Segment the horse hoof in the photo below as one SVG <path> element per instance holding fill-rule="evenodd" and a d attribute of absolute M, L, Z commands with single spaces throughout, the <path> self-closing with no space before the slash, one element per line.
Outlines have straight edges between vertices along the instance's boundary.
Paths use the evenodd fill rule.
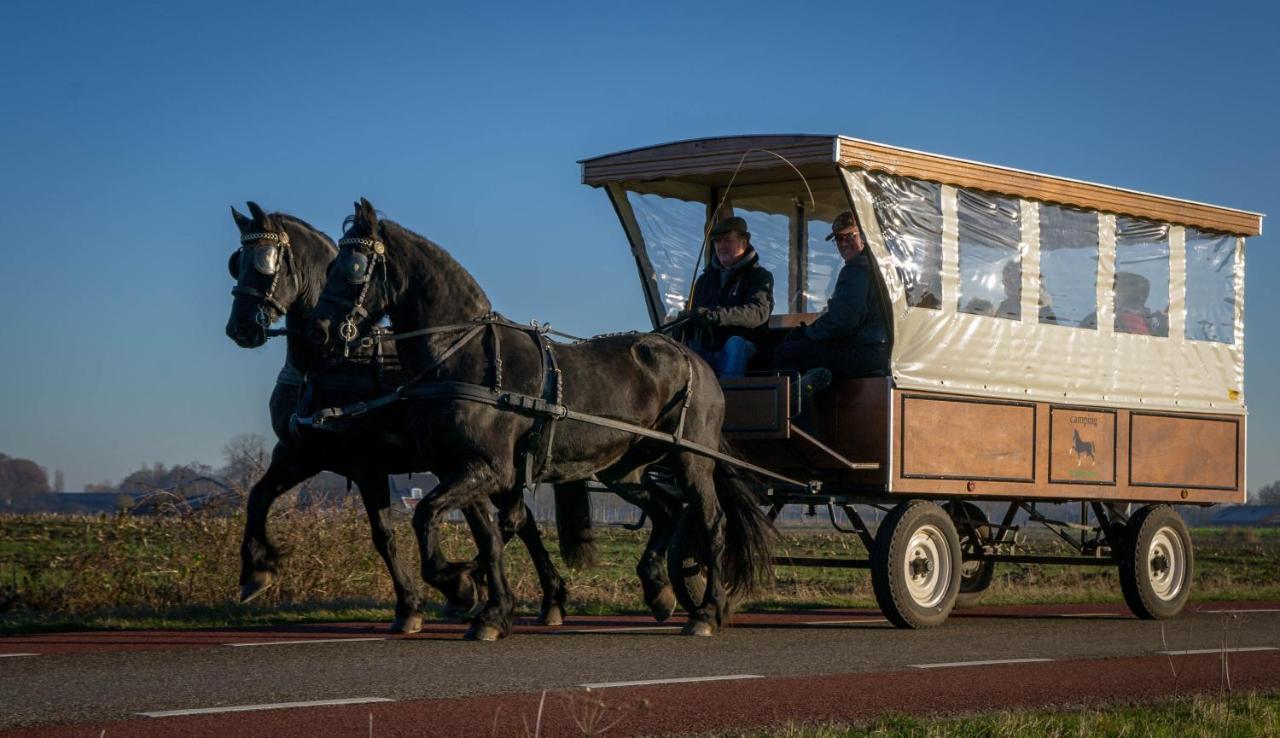
<path fill-rule="evenodd" d="M 564 624 L 564 615 L 563 610 L 559 607 L 552 607 L 540 613 L 537 622 L 539 625 L 548 626 L 559 626 Z"/>
<path fill-rule="evenodd" d="M 672 589 L 669 585 L 662 590 L 650 605 L 653 614 L 657 622 L 664 622 L 671 617 L 677 606 L 677 601 Z"/>
<path fill-rule="evenodd" d="M 420 632 L 423 626 L 423 616 L 417 612 L 403 618 L 396 618 L 392 623 L 390 627 L 390 632 L 394 634 L 411 634 Z"/>
<path fill-rule="evenodd" d="M 502 634 L 500 630 L 495 626 L 484 624 L 475 624 L 468 631 L 464 639 L 469 640 L 491 642 L 498 640 Z"/>
<path fill-rule="evenodd" d="M 682 635 L 701 637 L 709 637 L 714 635 L 714 628 L 708 623 L 701 621 L 691 621 L 685 625 L 682 631 Z"/>
<path fill-rule="evenodd" d="M 253 578 L 249 581 L 242 584 L 239 593 L 239 600 L 240 604 L 246 604 L 259 597 L 271 587 L 273 583 L 273 576 L 268 572 L 259 572 L 254 574 Z"/>

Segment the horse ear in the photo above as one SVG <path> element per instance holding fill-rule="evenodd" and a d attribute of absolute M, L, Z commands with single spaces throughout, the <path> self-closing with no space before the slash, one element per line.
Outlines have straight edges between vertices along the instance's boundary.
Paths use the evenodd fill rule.
<path fill-rule="evenodd" d="M 265 230 L 269 223 L 269 216 L 256 202 L 250 201 L 247 203 L 250 213 L 253 216 L 254 224 Z"/>
<path fill-rule="evenodd" d="M 364 222 L 370 233 L 376 232 L 378 220 L 375 208 L 372 205 L 367 199 L 362 197 L 360 201 L 357 205 L 357 211 L 358 219 Z"/>
<path fill-rule="evenodd" d="M 242 234 L 250 231 L 253 225 L 252 220 L 238 211 L 232 205 L 231 210 L 232 216 L 238 228 Z"/>

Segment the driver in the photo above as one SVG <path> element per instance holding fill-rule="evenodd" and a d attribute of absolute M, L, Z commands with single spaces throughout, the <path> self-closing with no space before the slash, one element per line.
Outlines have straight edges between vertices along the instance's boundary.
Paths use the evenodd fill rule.
<path fill-rule="evenodd" d="M 717 223 L 711 231 L 710 238 L 715 252 L 707 267 L 695 282 L 691 310 L 682 311 L 679 317 L 686 319 L 691 327 L 685 331 L 684 341 L 707 361 L 720 377 L 727 378 L 742 378 L 749 359 L 758 351 L 756 345 L 773 309 L 773 275 L 759 264 L 759 255 L 752 245 L 745 220 L 740 217 L 731 217 Z"/>

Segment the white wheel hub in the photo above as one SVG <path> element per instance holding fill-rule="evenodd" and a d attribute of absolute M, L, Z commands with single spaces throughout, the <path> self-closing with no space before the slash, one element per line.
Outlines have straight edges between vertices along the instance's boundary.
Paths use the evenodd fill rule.
<path fill-rule="evenodd" d="M 1186 572 L 1186 559 L 1184 543 L 1173 527 L 1161 527 L 1153 536 L 1145 558 L 1148 574 L 1152 589 L 1158 598 L 1165 601 L 1173 600 L 1180 594 L 1184 585 Z"/>
<path fill-rule="evenodd" d="M 945 598 L 951 579 L 953 562 L 947 540 L 940 529 L 932 525 L 925 525 L 913 532 L 906 550 L 903 569 L 909 594 L 916 605 L 926 608 L 935 607 Z"/>

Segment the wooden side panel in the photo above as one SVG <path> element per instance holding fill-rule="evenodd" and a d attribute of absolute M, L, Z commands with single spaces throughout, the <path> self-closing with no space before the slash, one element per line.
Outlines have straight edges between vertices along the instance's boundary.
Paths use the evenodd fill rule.
<path fill-rule="evenodd" d="M 899 414 L 902 431 L 901 456 L 901 474 L 903 478 L 953 479 L 1024 482 L 1035 482 L 1036 438 L 1036 405 L 1029 403 L 1014 403 L 907 395 L 902 395 Z"/>
<path fill-rule="evenodd" d="M 725 397 L 725 417 L 723 429 L 728 436 L 736 438 L 787 438 L 790 395 L 790 385 L 786 377 L 746 377 L 746 378 L 720 380 Z"/>
<path fill-rule="evenodd" d="M 1073 484 L 1116 484 L 1117 419 L 1115 411 L 1078 408 L 1052 407 L 1050 413 L 1049 465 L 1048 475 L 1050 483 Z"/>
<path fill-rule="evenodd" d="M 1240 470 L 1236 462 L 1241 441 L 1240 424 L 1237 418 L 1216 418 L 1184 417 L 1133 412 L 1130 419 L 1130 484 L 1137 486 L 1151 486 L 1230 490 L 1239 487 Z"/>

